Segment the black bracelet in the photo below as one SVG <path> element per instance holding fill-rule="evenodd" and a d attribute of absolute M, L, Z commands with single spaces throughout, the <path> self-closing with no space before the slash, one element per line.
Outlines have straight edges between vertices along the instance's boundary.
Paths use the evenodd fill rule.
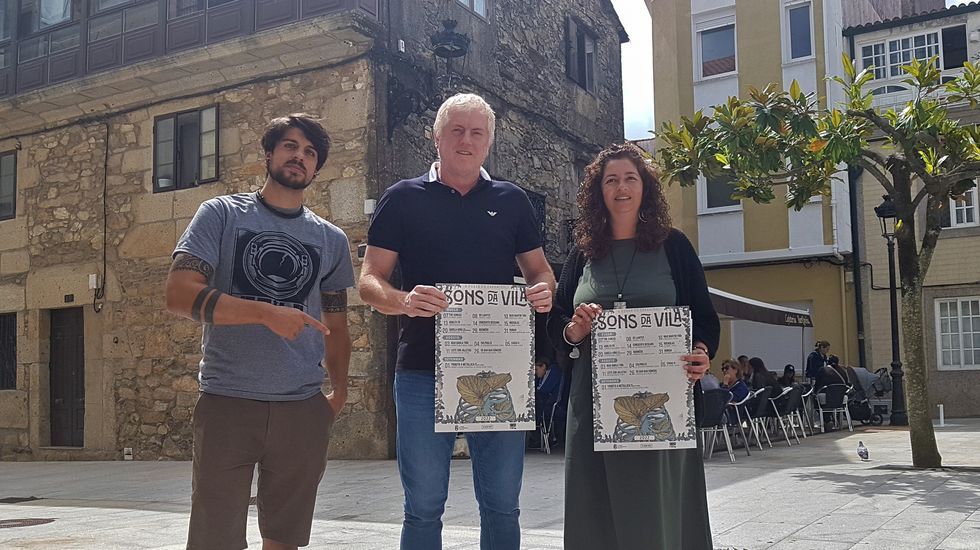
<path fill-rule="evenodd" d="M 201 289 L 191 307 L 190 314 L 193 320 L 200 322 L 202 321 L 201 311 L 202 307 L 211 291 L 216 289 L 210 286 L 206 286 Z"/>
<path fill-rule="evenodd" d="M 204 322 L 210 324 L 214 323 L 214 313 L 218 300 L 223 293 L 220 290 L 214 289 L 214 292 L 210 296 L 204 308 Z"/>

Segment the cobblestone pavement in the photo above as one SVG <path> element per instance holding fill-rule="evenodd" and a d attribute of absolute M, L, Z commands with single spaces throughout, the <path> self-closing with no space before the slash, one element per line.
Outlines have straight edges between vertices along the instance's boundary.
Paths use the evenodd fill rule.
<path fill-rule="evenodd" d="M 790 448 L 782 441 L 748 456 L 738 449 L 734 465 L 722 451 L 706 462 L 714 543 L 719 548 L 795 550 L 876 549 L 980 549 L 980 419 L 955 419 L 936 432 L 947 469 L 939 471 L 912 471 L 907 431 L 899 429 L 862 427 L 808 438 Z M 189 510 L 190 466 L 188 462 L 72 462 L 0 463 L 0 549 L 182 549 Z M 401 517 L 401 490 L 395 461 L 331 461 L 320 487 L 311 548 L 372 549 L 397 548 Z M 523 549 L 561 549 L 563 457 L 528 451 L 522 499 Z M 468 461 L 456 459 L 452 466 L 452 484 L 445 517 L 444 547 L 448 549 L 478 549 L 479 524 Z M 260 537 L 254 516 L 249 523 L 248 539 L 252 548 L 260 548 Z M 855 450 L 860 439 L 870 448 L 872 461 L 860 462 Z M 54 520 L 43 524 L 10 527 L 22 519 Z M 40 500 L 10 502 L 30 496 Z"/>

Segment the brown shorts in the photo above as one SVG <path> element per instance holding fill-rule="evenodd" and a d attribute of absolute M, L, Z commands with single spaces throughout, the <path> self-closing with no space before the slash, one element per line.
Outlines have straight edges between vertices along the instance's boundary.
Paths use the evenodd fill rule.
<path fill-rule="evenodd" d="M 193 414 L 193 483 L 192 506 L 187 549 L 238 550 L 247 548 L 246 525 L 254 466 L 259 463 L 257 502 L 259 527 L 263 538 L 291 545 L 306 546 L 309 542 L 317 488 L 325 469 L 329 432 L 334 415 L 323 393 L 301 401 L 268 402 L 220 396 L 204 393 L 200 398 Z"/>

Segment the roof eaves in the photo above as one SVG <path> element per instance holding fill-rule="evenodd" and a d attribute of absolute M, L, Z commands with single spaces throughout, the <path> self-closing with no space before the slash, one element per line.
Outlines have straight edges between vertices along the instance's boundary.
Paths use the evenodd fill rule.
<path fill-rule="evenodd" d="M 602 0 L 602 3 L 605 4 L 613 16 L 614 23 L 616 27 L 620 44 L 629 42 L 629 37 L 611 0 Z"/>
<path fill-rule="evenodd" d="M 879 30 L 897 27 L 944 18 L 949 16 L 972 12 L 976 11 L 980 11 L 980 1 L 973 1 L 969 3 L 920 13 L 909 16 L 903 16 L 865 24 L 848 27 L 842 30 L 843 36 L 853 36 Z"/>

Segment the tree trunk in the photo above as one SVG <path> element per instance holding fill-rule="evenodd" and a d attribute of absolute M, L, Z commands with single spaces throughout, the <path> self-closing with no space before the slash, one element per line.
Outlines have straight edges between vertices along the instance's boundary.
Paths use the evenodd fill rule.
<path fill-rule="evenodd" d="M 916 248 L 915 214 L 912 209 L 911 176 L 909 164 L 904 161 L 894 161 L 889 167 L 895 191 L 894 200 L 898 217 L 903 224 L 896 228 L 896 241 L 898 254 L 901 292 L 902 354 L 904 361 L 904 376 L 903 385 L 914 466 L 922 468 L 941 468 L 941 456 L 938 451 L 930 413 L 923 331 L 922 287 L 936 244 L 939 230 L 938 200 L 930 196 L 927 219 L 927 231 L 920 250 Z"/>
<path fill-rule="evenodd" d="M 910 431 L 910 441 L 913 459 L 913 466 L 921 468 L 941 468 L 941 456 L 938 450 L 930 412 L 923 333 L 923 310 L 921 294 L 921 282 L 910 287 L 903 288 L 901 303 L 902 343 L 904 363 L 904 391 Z"/>

